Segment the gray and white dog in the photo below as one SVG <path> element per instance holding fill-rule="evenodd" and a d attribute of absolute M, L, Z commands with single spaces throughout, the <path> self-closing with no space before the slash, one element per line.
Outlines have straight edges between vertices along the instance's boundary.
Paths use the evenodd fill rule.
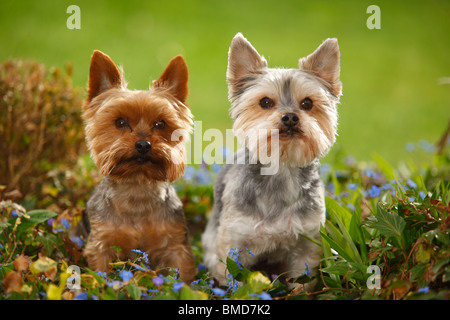
<path fill-rule="evenodd" d="M 225 262 L 231 248 L 248 249 L 254 254 L 240 255 L 240 261 L 246 268 L 265 271 L 269 274 L 286 272 L 287 276 L 292 277 L 304 273 L 307 267 L 313 275 L 320 261 L 320 247 L 299 235 L 302 234 L 314 239 L 319 239 L 320 226 L 325 220 L 324 188 L 319 176 L 319 159 L 327 153 L 335 141 L 337 122 L 337 105 L 342 89 L 340 78 L 340 52 L 336 39 L 327 39 L 310 55 L 299 60 L 299 69 L 268 68 L 266 61 L 239 32 L 233 39 L 230 47 L 227 74 L 231 116 L 234 121 L 233 130 L 243 148 L 235 154 L 234 164 L 226 164 L 219 173 L 214 188 L 215 203 L 202 239 L 205 265 L 221 285 L 226 284 L 227 272 Z M 261 174 L 271 164 L 261 160 L 262 151 L 276 157 L 277 164 L 275 172 Z M 259 134 L 251 136 L 250 132 L 256 130 Z"/>

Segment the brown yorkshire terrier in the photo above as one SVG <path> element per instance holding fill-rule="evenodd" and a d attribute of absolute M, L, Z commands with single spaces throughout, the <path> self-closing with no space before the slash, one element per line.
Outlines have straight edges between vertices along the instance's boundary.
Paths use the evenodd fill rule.
<path fill-rule="evenodd" d="M 188 71 L 183 57 L 179 56 L 172 59 L 159 79 L 153 82 L 152 88 L 144 91 L 126 89 L 127 85 L 121 73 L 111 59 L 100 51 L 94 51 L 91 61 L 87 100 L 83 108 L 83 118 L 86 125 L 85 130 L 88 147 L 97 166 L 104 177 L 87 202 L 87 215 L 90 227 L 90 232 L 84 253 L 90 268 L 94 270 L 107 271 L 110 263 L 115 258 L 125 259 L 133 256 L 132 250 L 137 249 L 148 254 L 152 268 L 178 267 L 180 271 L 180 280 L 190 283 L 197 272 L 188 237 L 188 231 L 181 202 L 170 183 L 183 174 L 186 162 L 185 145 L 192 130 L 192 115 L 185 103 L 188 91 Z"/>

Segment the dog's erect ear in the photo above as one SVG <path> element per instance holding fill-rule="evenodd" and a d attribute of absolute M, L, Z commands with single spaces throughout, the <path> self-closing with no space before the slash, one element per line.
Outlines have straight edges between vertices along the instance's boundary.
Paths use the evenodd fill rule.
<path fill-rule="evenodd" d="M 123 80 L 121 75 L 118 69 L 114 63 L 109 56 L 101 52 L 102 51 L 95 50 L 92 56 L 91 60 L 89 76 L 88 93 L 88 102 L 89 102 L 98 95 L 105 91 L 115 87 L 119 87 L 123 85 Z"/>
<path fill-rule="evenodd" d="M 258 53 L 246 38 L 239 32 L 233 39 L 230 46 L 229 51 L 228 58 L 227 79 L 230 84 L 233 84 L 237 81 L 245 76 L 261 69 L 267 67 L 267 63 L 265 59 L 261 56 Z"/>
<path fill-rule="evenodd" d="M 169 90 L 170 94 L 183 103 L 185 102 L 188 94 L 188 71 L 186 63 L 184 59 L 180 54 L 171 60 L 166 68 L 158 80 L 153 81 L 153 88 L 164 88 Z"/>
<path fill-rule="evenodd" d="M 340 81 L 340 52 L 337 39 L 334 38 L 326 40 L 311 54 L 306 57 L 299 60 L 299 69 L 310 72 L 328 82 L 332 93 L 337 96 L 341 94 L 342 85 Z"/>

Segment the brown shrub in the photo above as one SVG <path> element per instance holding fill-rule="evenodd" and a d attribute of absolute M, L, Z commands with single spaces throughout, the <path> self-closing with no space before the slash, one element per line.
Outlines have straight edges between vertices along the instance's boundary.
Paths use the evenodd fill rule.
<path fill-rule="evenodd" d="M 83 124 L 81 118 L 82 92 L 81 88 L 73 88 L 71 78 L 71 67 L 67 66 L 64 73 L 58 68 L 47 68 L 43 65 L 33 61 L 14 60 L 5 62 L 0 65 L 0 184 L 7 186 L 8 190 L 18 189 L 23 193 L 39 193 L 42 182 L 45 178 L 47 172 L 59 164 L 75 164 L 79 154 L 85 151 Z"/>

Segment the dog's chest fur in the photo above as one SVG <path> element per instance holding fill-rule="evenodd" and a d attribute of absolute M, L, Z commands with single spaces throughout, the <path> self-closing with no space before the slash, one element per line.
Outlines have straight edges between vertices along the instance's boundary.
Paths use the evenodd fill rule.
<path fill-rule="evenodd" d="M 119 223 L 123 224 L 138 225 L 143 222 L 157 221 L 166 218 L 176 217 L 178 212 L 182 209 L 182 205 L 175 192 L 172 186 L 165 182 L 156 182 L 149 184 L 143 185 L 128 183 L 130 184 L 116 183 L 106 178 L 104 178 L 93 194 L 88 203 L 88 212 L 92 218 L 94 211 L 96 212 L 96 219 L 101 217 L 106 220 L 114 220 Z"/>
<path fill-rule="evenodd" d="M 320 162 L 316 161 L 304 168 L 280 167 L 278 174 L 263 176 L 259 174 L 260 166 L 247 164 L 243 165 L 235 165 L 224 169 L 224 174 L 219 177 L 222 181 L 223 193 L 221 197 L 223 209 L 221 213 L 220 224 L 226 233 L 232 234 L 235 240 L 255 251 L 264 252 L 275 250 L 281 247 L 285 248 L 295 246 L 299 240 L 299 234 L 316 235 L 324 218 L 325 207 L 323 189 L 318 172 Z"/>

